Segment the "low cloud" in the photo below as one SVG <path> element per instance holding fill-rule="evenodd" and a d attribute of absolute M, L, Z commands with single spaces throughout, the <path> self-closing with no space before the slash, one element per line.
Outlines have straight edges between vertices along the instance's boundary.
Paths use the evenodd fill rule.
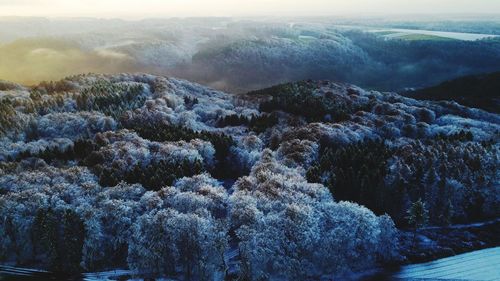
<path fill-rule="evenodd" d="M 104 49 L 94 50 L 83 50 L 76 44 L 66 41 L 54 39 L 40 39 L 30 39 L 18 40 L 14 42 L 0 46 L 0 76 L 3 79 L 25 84 L 32 84 L 44 80 L 56 80 L 71 75 L 90 72 L 103 73 L 132 72 L 142 71 L 132 58 L 125 54 L 118 52 Z"/>

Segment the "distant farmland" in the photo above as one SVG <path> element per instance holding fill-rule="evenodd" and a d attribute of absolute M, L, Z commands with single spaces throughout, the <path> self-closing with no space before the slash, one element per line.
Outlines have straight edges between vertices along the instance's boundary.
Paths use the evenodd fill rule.
<path fill-rule="evenodd" d="M 370 31 L 382 36 L 388 38 L 395 38 L 407 40 L 455 40 L 472 41 L 485 39 L 490 38 L 498 37 L 497 35 L 469 33 L 451 32 L 438 31 L 410 29 L 379 29 Z"/>
<path fill-rule="evenodd" d="M 441 259 L 427 263 L 411 265 L 404 267 L 401 272 L 395 275 L 396 278 L 406 280 L 488 280 L 500 280 L 500 247 L 497 247 L 468 253 Z"/>

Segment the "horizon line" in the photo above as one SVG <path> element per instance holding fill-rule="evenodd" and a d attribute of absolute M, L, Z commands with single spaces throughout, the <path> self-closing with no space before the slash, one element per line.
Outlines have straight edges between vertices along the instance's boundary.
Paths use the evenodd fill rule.
<path fill-rule="evenodd" d="M 394 18 L 406 16 L 421 17 L 478 17 L 486 15 L 500 17 L 500 12 L 491 12 L 471 13 L 453 12 L 441 13 L 443 12 L 429 13 L 413 13 L 409 12 L 387 13 L 366 13 L 362 12 L 358 13 L 345 13 L 318 15 L 205 15 L 207 16 L 191 15 L 178 16 L 172 15 L 150 15 L 138 16 L 132 15 L 114 16 L 84 15 L 0 15 L 0 19 L 55 19 L 90 19 L 113 20 L 136 21 L 151 19 L 212 19 L 216 18 L 237 19 L 277 18 L 277 19 L 300 18 L 331 18 L 335 17 L 340 18 L 362 18 L 385 17 L 390 17 Z M 476 20 L 487 21 L 494 21 L 500 19 L 490 19 L 482 18 Z"/>

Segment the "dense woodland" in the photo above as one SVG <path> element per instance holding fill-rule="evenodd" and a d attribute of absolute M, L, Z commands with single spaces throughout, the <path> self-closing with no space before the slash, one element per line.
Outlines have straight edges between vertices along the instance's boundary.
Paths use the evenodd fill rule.
<path fill-rule="evenodd" d="M 415 91 L 408 91 L 404 94 L 413 98 L 431 100 L 453 100 L 467 106 L 481 108 L 491 112 L 500 113 L 500 72 L 495 72 L 489 74 L 473 75 L 462 77 L 444 82 L 436 86 L 417 90 Z"/>
<path fill-rule="evenodd" d="M 209 41 L 192 57 L 192 61 L 173 70 L 174 75 L 235 91 L 243 89 L 257 89 L 285 82 L 308 79 L 321 80 L 325 79 L 352 83 L 366 88 L 384 91 L 402 91 L 406 89 L 428 87 L 450 79 L 466 75 L 498 71 L 500 62 L 500 42 L 499 38 L 473 41 L 451 40 L 410 40 L 388 39 L 375 33 L 359 29 L 340 29 L 334 25 L 322 24 L 297 24 L 292 28 L 288 28 L 283 25 L 264 25 L 257 28 L 247 27 L 243 23 L 234 26 L 242 28 L 247 36 L 221 36 Z"/>
<path fill-rule="evenodd" d="M 240 96 L 233 96 L 186 81 L 143 74 L 123 75 L 78 75 L 56 82 L 45 82 L 30 88 L 7 82 L 0 83 L 0 262 L 70 273 L 128 267 L 141 277 L 169 276 L 189 280 L 268 280 L 272 279 L 315 280 L 321 277 L 337 277 L 402 260 L 398 230 L 486 220 L 499 217 L 500 117 L 496 114 L 450 102 L 419 101 L 392 93 L 367 91 L 355 86 L 324 81 L 306 81 L 281 85 Z"/>

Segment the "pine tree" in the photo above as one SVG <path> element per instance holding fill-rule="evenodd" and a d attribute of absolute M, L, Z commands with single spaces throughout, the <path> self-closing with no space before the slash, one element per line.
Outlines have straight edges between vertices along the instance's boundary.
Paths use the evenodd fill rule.
<path fill-rule="evenodd" d="M 412 227 L 416 230 L 420 228 L 421 228 L 427 224 L 429 218 L 428 215 L 428 211 L 424 202 L 423 203 L 421 199 L 419 199 L 411 205 L 411 206 L 407 212 L 408 216 L 407 217 L 409 225 L 414 226 Z"/>
<path fill-rule="evenodd" d="M 409 225 L 413 227 L 414 231 L 414 233 L 413 242 L 415 246 L 416 240 L 416 234 L 417 230 L 421 228 L 427 224 L 429 218 L 428 215 L 428 211 L 426 207 L 424 201 L 423 203 L 421 199 L 419 199 L 411 205 L 407 212 L 408 216 L 407 217 Z"/>

